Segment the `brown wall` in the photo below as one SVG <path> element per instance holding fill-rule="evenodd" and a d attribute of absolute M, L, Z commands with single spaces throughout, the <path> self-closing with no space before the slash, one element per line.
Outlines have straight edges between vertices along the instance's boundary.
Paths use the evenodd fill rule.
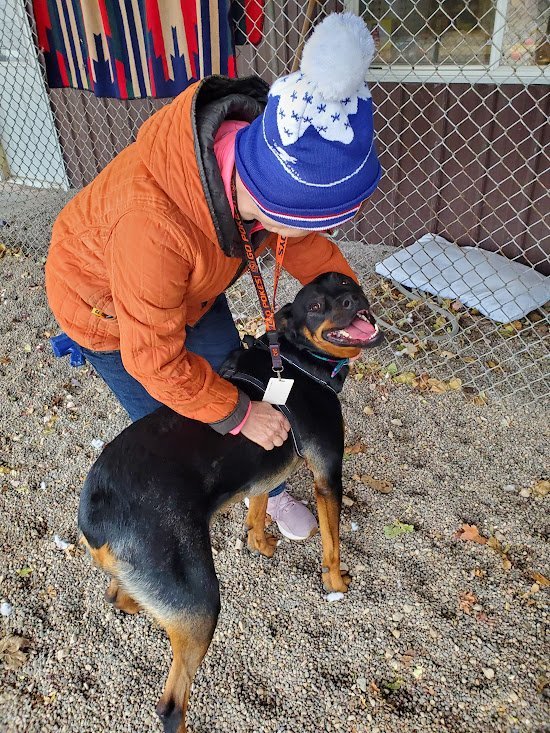
<path fill-rule="evenodd" d="M 383 83 L 372 85 L 380 159 L 385 172 L 378 190 L 372 195 L 366 217 L 357 225 L 347 227 L 348 236 L 402 247 L 429 230 L 463 245 L 475 245 L 498 251 L 550 273 L 550 233 L 548 225 L 550 178 L 547 153 L 550 94 L 549 86 L 441 84 Z M 133 140 L 141 123 L 170 99 L 125 101 L 95 98 L 91 93 L 70 90 L 51 90 L 50 95 L 71 185 L 78 187 L 86 184 L 122 149 Z M 268 80 L 289 70 L 299 38 L 292 26 L 303 24 L 294 3 L 288 3 L 286 16 L 279 20 L 276 37 L 271 39 L 268 22 L 266 40 L 255 50 L 245 47 L 240 50 L 239 63 L 241 74 L 255 71 Z"/>

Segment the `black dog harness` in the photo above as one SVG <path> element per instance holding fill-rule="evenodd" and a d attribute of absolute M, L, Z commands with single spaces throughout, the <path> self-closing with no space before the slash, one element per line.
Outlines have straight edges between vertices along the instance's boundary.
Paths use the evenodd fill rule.
<path fill-rule="evenodd" d="M 286 405 L 273 405 L 275 408 L 280 410 L 290 423 L 291 427 L 291 433 L 295 450 L 299 457 L 304 458 L 303 445 L 296 422 L 291 412 Z M 225 378 L 229 377 L 231 380 L 235 380 L 247 383 L 256 387 L 264 394 L 267 387 L 265 383 L 253 376 L 239 371 L 225 375 Z"/>
<path fill-rule="evenodd" d="M 300 435 L 296 421 L 288 407 L 285 405 L 273 405 L 273 407 L 280 410 L 290 423 L 291 427 L 291 433 L 295 451 L 301 458 L 305 457 L 303 451 L 303 442 Z M 223 370 L 222 377 L 247 383 L 255 387 L 265 393 L 267 386 L 264 382 L 252 375 L 239 371 Z M 285 355 L 281 354 L 282 360 L 287 362 L 299 371 L 325 388 L 329 389 L 334 394 L 338 394 L 331 383 L 320 378 L 310 373 L 301 366 Z M 258 347 L 266 351 L 270 349 L 263 342 L 247 334 L 243 339 L 243 343 L 249 348 Z M 339 360 L 339 368 L 334 370 L 331 376 L 334 376 L 344 364 L 340 364 L 343 360 Z"/>

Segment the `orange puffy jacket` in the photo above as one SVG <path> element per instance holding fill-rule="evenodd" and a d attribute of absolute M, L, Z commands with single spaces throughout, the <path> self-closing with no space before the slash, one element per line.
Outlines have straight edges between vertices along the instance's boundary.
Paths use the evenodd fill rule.
<path fill-rule="evenodd" d="M 268 86 L 257 77 L 234 80 L 212 76 L 191 86 L 142 125 L 136 141 L 123 151 L 86 187 L 69 202 L 55 221 L 46 268 L 46 287 L 50 307 L 63 330 L 81 346 L 97 351 L 120 350 L 125 369 L 155 398 L 179 413 L 209 424 L 223 434 L 240 424 L 248 406 L 248 397 L 213 371 L 206 359 L 185 350 L 186 324 L 194 325 L 242 270 L 239 240 L 213 149 L 215 132 L 224 119 L 252 120 L 264 109 Z M 322 236 L 315 233 L 288 241 L 284 267 L 304 284 L 323 272 L 338 271 L 355 277 L 337 246 Z M 275 236 L 261 233 L 258 251 L 275 245 Z"/>

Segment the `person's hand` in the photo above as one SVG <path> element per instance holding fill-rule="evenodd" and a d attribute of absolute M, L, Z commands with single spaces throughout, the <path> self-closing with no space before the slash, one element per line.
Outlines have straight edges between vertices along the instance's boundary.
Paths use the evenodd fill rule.
<path fill-rule="evenodd" d="M 259 401 L 252 401 L 249 415 L 240 433 L 250 440 L 267 450 L 281 446 L 287 438 L 290 429 L 290 425 L 288 421 L 282 413 L 274 408 L 270 403 Z"/>

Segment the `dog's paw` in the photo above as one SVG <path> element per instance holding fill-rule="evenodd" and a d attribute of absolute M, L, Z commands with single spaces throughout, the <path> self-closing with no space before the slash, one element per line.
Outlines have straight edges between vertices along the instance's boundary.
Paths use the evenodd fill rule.
<path fill-rule="evenodd" d="M 351 576 L 347 572 L 346 570 L 340 570 L 335 568 L 334 570 L 324 567 L 322 568 L 322 579 L 324 588 L 328 592 L 339 592 L 346 593 L 352 580 Z"/>
<path fill-rule="evenodd" d="M 247 545 L 249 550 L 254 554 L 260 554 L 269 558 L 273 557 L 277 546 L 277 539 L 270 535 L 266 534 L 262 537 L 255 536 L 253 530 L 249 530 L 248 535 L 248 540 Z"/>

